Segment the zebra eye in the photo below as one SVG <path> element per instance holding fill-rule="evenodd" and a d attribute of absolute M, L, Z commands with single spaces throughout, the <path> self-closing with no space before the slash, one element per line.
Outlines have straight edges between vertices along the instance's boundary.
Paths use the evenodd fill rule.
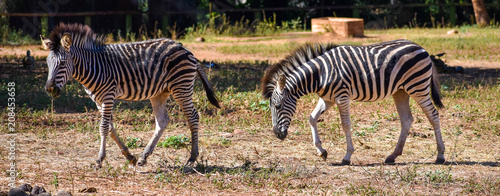
<path fill-rule="evenodd" d="M 276 109 L 281 110 L 282 106 L 282 104 L 280 103 L 275 105 Z"/>

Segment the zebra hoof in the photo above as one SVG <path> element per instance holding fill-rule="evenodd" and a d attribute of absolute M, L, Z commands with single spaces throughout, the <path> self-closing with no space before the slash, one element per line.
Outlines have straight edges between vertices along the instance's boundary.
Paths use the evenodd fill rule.
<path fill-rule="evenodd" d="M 395 159 L 391 157 L 387 157 L 385 161 L 385 164 L 391 164 L 391 165 L 395 163 Z"/>
<path fill-rule="evenodd" d="M 326 161 L 328 154 L 328 153 L 326 150 L 320 153 L 322 154 L 318 155 L 323 158 L 324 161 Z"/>
<path fill-rule="evenodd" d="M 147 163 L 146 159 L 140 159 L 137 163 L 138 166 L 143 166 Z"/>
<path fill-rule="evenodd" d="M 128 159 L 129 163 L 135 166 L 137 163 L 137 158 L 132 156 L 133 157 L 129 157 Z"/>
<path fill-rule="evenodd" d="M 343 159 L 340 165 L 342 166 L 346 165 L 350 165 L 350 160 L 345 160 Z"/>
<path fill-rule="evenodd" d="M 435 162 L 435 164 L 444 164 L 445 163 L 445 159 L 443 158 L 438 157 Z"/>
<path fill-rule="evenodd" d="M 102 161 L 98 160 L 96 160 L 95 170 L 96 169 L 98 169 L 102 168 Z"/>
<path fill-rule="evenodd" d="M 192 166 L 196 160 L 196 157 L 191 156 L 188 160 L 185 165 L 188 166 Z"/>

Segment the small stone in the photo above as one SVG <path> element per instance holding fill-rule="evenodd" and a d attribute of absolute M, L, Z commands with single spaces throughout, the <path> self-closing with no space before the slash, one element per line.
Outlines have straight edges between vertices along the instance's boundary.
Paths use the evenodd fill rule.
<path fill-rule="evenodd" d="M 10 188 L 10 192 L 9 190 L 8 196 L 28 196 L 28 194 L 24 191 L 18 188 L 12 188 L 11 190 Z"/>
<path fill-rule="evenodd" d="M 456 72 L 460 73 L 464 73 L 464 71 L 463 67 L 459 66 L 457 66 L 455 70 Z"/>
<path fill-rule="evenodd" d="M 454 30 L 450 30 L 446 33 L 449 35 L 456 34 L 458 34 L 458 31 L 453 29 Z"/>
<path fill-rule="evenodd" d="M 221 133 L 220 136 L 228 138 L 232 137 L 234 136 L 230 133 Z"/>
<path fill-rule="evenodd" d="M 35 196 L 51 196 L 51 194 L 46 192 L 42 192 L 44 193 L 41 193 Z"/>
<path fill-rule="evenodd" d="M 33 188 L 30 184 L 24 184 L 18 187 L 18 189 L 19 189 L 26 192 L 31 192 Z"/>
<path fill-rule="evenodd" d="M 37 186 L 33 187 L 33 188 L 31 192 L 32 195 L 38 195 L 42 193 L 44 193 L 47 191 L 42 187 Z"/>
<path fill-rule="evenodd" d="M 93 193 L 97 192 L 97 189 L 93 187 L 90 187 L 86 188 L 79 190 L 80 193 Z"/>
<path fill-rule="evenodd" d="M 241 129 L 235 129 L 233 132 L 234 135 L 238 135 L 243 134 L 246 132 Z"/>
<path fill-rule="evenodd" d="M 202 37 L 198 37 L 194 40 L 197 42 L 205 42 L 205 39 Z"/>
<path fill-rule="evenodd" d="M 73 195 L 69 192 L 67 192 L 63 190 L 59 191 L 56 195 L 57 196 L 71 196 Z"/>

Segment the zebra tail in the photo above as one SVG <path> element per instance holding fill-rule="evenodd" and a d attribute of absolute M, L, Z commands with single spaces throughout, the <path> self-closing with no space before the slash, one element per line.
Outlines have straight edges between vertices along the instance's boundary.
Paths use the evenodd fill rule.
<path fill-rule="evenodd" d="M 432 68 L 431 91 L 431 97 L 435 106 L 438 108 L 444 108 L 444 106 L 441 100 L 440 91 L 440 86 L 438 77 L 437 72 L 434 66 Z"/>
<path fill-rule="evenodd" d="M 202 67 L 199 66 L 199 64 L 197 64 L 197 72 L 200 78 L 204 88 L 206 92 L 207 97 L 210 103 L 215 106 L 215 107 L 220 108 L 219 102 L 218 101 L 215 95 L 212 87 L 208 80 L 204 71 Z"/>

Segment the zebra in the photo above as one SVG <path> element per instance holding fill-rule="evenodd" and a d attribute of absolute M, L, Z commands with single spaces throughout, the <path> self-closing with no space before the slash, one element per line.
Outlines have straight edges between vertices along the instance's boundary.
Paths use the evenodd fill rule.
<path fill-rule="evenodd" d="M 329 43 L 308 43 L 300 47 L 290 54 L 283 60 L 269 67 L 263 76 L 261 86 L 263 99 L 269 100 L 272 117 L 273 131 L 277 138 L 284 140 L 287 135 L 287 130 L 296 109 L 297 100 L 307 94 L 316 93 L 320 98 L 309 119 L 314 145 L 319 156 L 326 160 L 328 153 L 322 147 L 317 128 L 317 123 L 321 114 L 336 104 L 339 110 L 342 128 L 345 133 L 347 148 L 346 153 L 340 165 L 349 165 L 351 156 L 354 151 L 351 134 L 350 111 L 350 100 L 369 102 L 379 101 L 392 95 L 399 115 L 401 124 L 401 133 L 395 149 L 386 159 L 385 163 L 391 164 L 401 154 L 413 120 L 409 103 L 409 98 L 414 99 L 424 112 L 434 129 L 438 154 L 435 162 L 441 164 L 445 162 L 444 154 L 445 148 L 441 135 L 438 110 L 434 106 L 440 108 L 444 107 L 439 93 L 440 87 L 437 75 L 428 53 L 420 46 L 408 40 L 396 40 L 367 46 L 336 45 Z"/>
<path fill-rule="evenodd" d="M 167 111 L 167 100 L 170 94 L 179 105 L 187 120 L 191 133 L 191 151 L 187 164 L 192 164 L 198 156 L 198 130 L 199 116 L 192 100 L 194 81 L 198 74 L 211 104 L 218 108 L 221 108 L 204 71 L 199 65 L 193 54 L 179 43 L 169 39 L 163 38 L 131 43 L 117 44 L 105 44 L 106 36 L 97 34 L 87 25 L 60 23 L 51 33 L 49 38 L 41 37 L 43 47 L 50 50 L 47 59 L 49 72 L 45 88 L 48 94 L 55 98 L 59 96 L 62 88 L 71 76 L 83 85 L 88 95 L 95 103 L 101 115 L 100 128 L 100 148 L 96 165 L 99 169 L 106 156 L 106 138 L 109 132 L 123 154 L 131 164 L 141 166 L 147 163 L 146 159 L 153 151 L 170 120 Z M 113 124 L 112 111 L 115 99 L 137 101 L 149 99 L 152 105 L 156 123 L 155 133 L 138 159 L 129 153 L 128 149 L 117 135 Z"/>

